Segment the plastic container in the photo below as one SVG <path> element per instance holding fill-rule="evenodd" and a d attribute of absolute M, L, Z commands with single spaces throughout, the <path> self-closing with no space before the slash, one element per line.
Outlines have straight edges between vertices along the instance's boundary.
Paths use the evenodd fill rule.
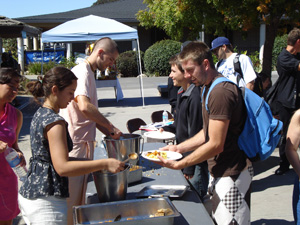
<path fill-rule="evenodd" d="M 168 114 L 165 109 L 162 115 L 162 119 L 163 123 L 167 123 L 168 121 Z"/>
<path fill-rule="evenodd" d="M 27 169 L 25 165 L 20 167 L 21 159 L 15 149 L 9 147 L 5 150 L 4 155 L 7 161 L 14 171 L 19 178 L 19 180 L 23 182 L 26 178 L 27 173 Z"/>

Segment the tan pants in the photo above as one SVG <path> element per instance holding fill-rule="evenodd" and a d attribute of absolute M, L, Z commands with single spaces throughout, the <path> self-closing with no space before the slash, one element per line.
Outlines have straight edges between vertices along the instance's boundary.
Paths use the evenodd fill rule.
<path fill-rule="evenodd" d="M 69 193 L 70 197 L 68 199 L 67 197 L 68 217 L 68 225 L 73 225 L 73 216 L 72 207 L 85 204 L 85 196 L 87 185 L 87 179 L 89 175 L 90 174 L 85 175 L 73 177 L 69 177 Z M 73 145 L 73 150 L 69 153 L 69 157 L 93 159 L 94 151 L 94 142 L 85 142 L 81 143 L 77 143 Z"/>

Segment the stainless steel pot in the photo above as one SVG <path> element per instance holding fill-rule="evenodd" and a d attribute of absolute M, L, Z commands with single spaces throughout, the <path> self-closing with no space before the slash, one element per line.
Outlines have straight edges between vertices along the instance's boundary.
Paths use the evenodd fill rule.
<path fill-rule="evenodd" d="M 113 139 L 110 137 L 105 137 L 104 139 L 106 151 L 109 158 L 115 158 L 121 161 L 123 161 L 128 158 L 129 154 L 134 152 L 140 155 L 143 151 L 144 140 L 142 136 L 138 134 L 125 134 L 118 140 Z"/>
<path fill-rule="evenodd" d="M 120 172 L 116 173 L 110 173 L 106 171 L 99 171 L 93 172 L 93 175 L 94 181 L 98 196 L 100 202 L 109 202 L 114 201 L 125 200 L 126 198 L 128 183 L 128 176 L 130 168 L 130 166 L 126 165 L 124 170 Z"/>

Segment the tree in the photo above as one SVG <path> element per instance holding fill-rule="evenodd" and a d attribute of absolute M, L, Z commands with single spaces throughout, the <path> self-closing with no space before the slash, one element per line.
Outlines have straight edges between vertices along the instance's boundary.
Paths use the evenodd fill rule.
<path fill-rule="evenodd" d="M 267 74 L 271 74 L 272 66 L 272 52 L 274 41 L 280 27 L 288 26 L 299 26 L 300 12 L 299 13 L 300 4 L 300 0 L 210 0 L 143 0 L 149 8 L 138 12 L 137 17 L 141 25 L 147 28 L 156 27 L 163 29 L 172 39 L 177 40 L 184 41 L 188 39 L 196 39 L 200 31 L 204 31 L 216 35 L 224 35 L 225 29 L 236 30 L 246 32 L 251 29 L 259 26 L 263 21 L 266 25 L 266 39 L 264 45 L 264 50 L 262 70 Z"/>
<path fill-rule="evenodd" d="M 17 39 L 15 38 L 6 38 L 8 39 L 3 39 L 3 47 L 7 53 L 8 52 L 10 51 L 11 52 L 13 57 L 16 59 L 17 59 Z"/>

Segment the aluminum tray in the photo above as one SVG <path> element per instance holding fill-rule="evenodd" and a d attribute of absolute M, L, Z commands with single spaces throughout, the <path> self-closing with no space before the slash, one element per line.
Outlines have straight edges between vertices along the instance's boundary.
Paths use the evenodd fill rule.
<path fill-rule="evenodd" d="M 189 187 L 185 185 L 151 185 L 145 187 L 139 192 L 138 192 L 136 196 L 139 197 L 150 197 L 148 196 L 155 197 L 169 197 L 178 198 L 183 196 L 187 189 Z"/>
<path fill-rule="evenodd" d="M 172 225 L 174 221 L 174 217 L 180 216 L 180 214 L 171 201 L 167 198 L 148 198 L 146 199 L 141 199 L 127 200 L 121 201 L 78 206 L 73 206 L 73 217 L 75 225 L 91 224 L 95 225 L 104 224 L 112 224 L 116 223 L 119 225 L 131 225 L 135 224 L 142 225 L 155 225 L 159 224 L 166 225 Z M 169 208 L 173 211 L 172 215 L 156 217 L 150 217 L 150 215 L 154 215 L 157 211 L 157 210 L 162 208 Z M 122 215 L 120 221 L 113 222 L 118 215 Z"/>
<path fill-rule="evenodd" d="M 128 179 L 128 184 L 129 184 L 142 180 L 143 167 L 137 165 L 133 166 L 136 168 L 131 168 L 129 172 Z"/>

